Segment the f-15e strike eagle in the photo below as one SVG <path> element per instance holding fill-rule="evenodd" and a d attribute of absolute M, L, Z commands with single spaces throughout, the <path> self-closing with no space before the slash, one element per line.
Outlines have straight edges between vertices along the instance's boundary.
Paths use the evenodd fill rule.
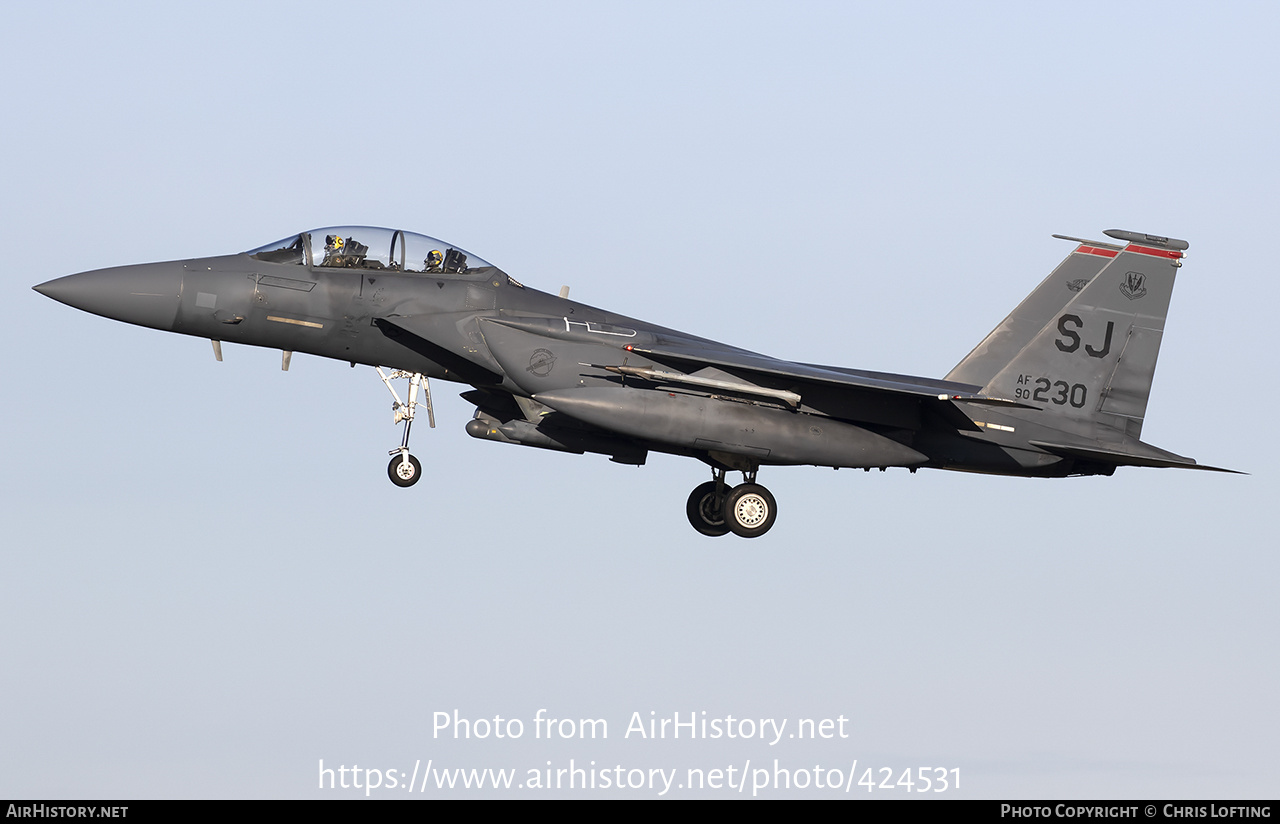
<path fill-rule="evenodd" d="M 405 428 L 387 470 L 393 483 L 406 488 L 420 479 L 421 465 L 408 449 L 411 426 L 421 405 L 432 419 L 429 377 L 471 385 L 462 396 L 477 407 L 465 430 L 475 438 L 574 453 L 601 453 L 622 464 L 643 464 L 649 451 L 694 457 L 710 466 L 712 479 L 694 488 L 687 502 L 687 519 L 703 535 L 763 536 L 774 524 L 778 505 L 756 476 L 762 466 L 799 465 L 864 468 L 921 467 L 1021 476 L 1111 475 L 1118 466 L 1213 469 L 1139 440 L 1175 277 L 1189 244 L 1182 240 L 1118 230 L 1104 232 L 1119 244 L 1068 238 L 1077 244 L 1057 268 L 942 380 L 781 360 L 612 313 L 524 286 L 497 267 L 452 244 L 413 232 L 345 225 L 303 232 L 240 254 L 103 269 L 62 277 L 33 288 L 73 307 L 128 323 L 211 339 L 219 361 L 222 341 L 282 349 L 285 370 L 294 351 L 374 366 L 394 398 L 395 421 Z M 391 381 L 408 379 L 404 401 Z M 733 487 L 725 478 L 739 471 L 745 481 Z"/>

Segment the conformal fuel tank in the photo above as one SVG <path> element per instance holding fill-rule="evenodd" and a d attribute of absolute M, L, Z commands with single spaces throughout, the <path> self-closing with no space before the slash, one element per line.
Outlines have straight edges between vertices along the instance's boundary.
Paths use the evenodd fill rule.
<path fill-rule="evenodd" d="M 535 400 L 570 417 L 626 435 L 695 450 L 717 451 L 745 455 L 765 464 L 803 464 L 851 467 L 912 466 L 928 462 L 924 454 L 893 440 L 857 426 L 827 418 L 754 403 L 701 395 L 622 387 L 585 387 L 534 394 Z"/>

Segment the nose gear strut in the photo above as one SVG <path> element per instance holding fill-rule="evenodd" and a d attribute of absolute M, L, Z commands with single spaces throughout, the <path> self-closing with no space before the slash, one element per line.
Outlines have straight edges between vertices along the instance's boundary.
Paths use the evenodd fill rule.
<path fill-rule="evenodd" d="M 387 453 L 393 456 L 388 466 L 388 475 L 393 483 L 401 487 L 409 487 L 416 483 L 421 475 L 421 464 L 409 451 L 409 441 L 411 428 L 419 402 L 418 397 L 420 388 L 425 398 L 420 404 L 426 407 L 430 427 L 434 429 L 435 425 L 428 378 L 423 374 L 397 370 L 388 375 L 379 367 L 374 367 L 394 398 L 392 409 L 395 424 L 405 423 L 401 446 Z M 409 382 L 408 403 L 403 403 L 390 381 L 407 377 Z"/>

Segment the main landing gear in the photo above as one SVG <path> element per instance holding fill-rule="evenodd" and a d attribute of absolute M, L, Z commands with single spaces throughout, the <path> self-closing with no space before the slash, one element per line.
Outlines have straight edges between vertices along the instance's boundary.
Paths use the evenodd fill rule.
<path fill-rule="evenodd" d="M 743 471 L 745 483 L 730 488 L 725 481 L 727 470 L 713 469 L 713 480 L 700 485 L 693 490 L 687 501 L 686 513 L 691 525 L 701 534 L 716 537 L 732 532 L 742 537 L 753 538 L 764 534 L 773 526 L 777 513 L 776 501 L 768 489 L 755 483 L 756 470 Z"/>
<path fill-rule="evenodd" d="M 409 451 L 409 442 L 411 427 L 419 401 L 418 397 L 420 388 L 425 399 L 420 403 L 426 407 L 430 427 L 435 428 L 428 378 L 423 374 L 396 370 L 387 376 L 380 367 L 374 367 L 394 398 L 393 409 L 395 423 L 405 423 L 401 446 L 388 452 L 392 457 L 388 467 L 388 475 L 393 483 L 401 487 L 413 486 L 421 476 L 421 464 Z M 405 378 L 409 379 L 408 402 L 402 403 L 390 380 Z"/>

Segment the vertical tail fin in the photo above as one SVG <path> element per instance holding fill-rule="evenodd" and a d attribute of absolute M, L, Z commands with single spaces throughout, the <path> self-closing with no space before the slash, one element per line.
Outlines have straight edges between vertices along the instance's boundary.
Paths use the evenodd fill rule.
<path fill-rule="evenodd" d="M 1081 291 L 1054 313 L 1033 338 L 986 383 L 987 394 L 1024 400 L 1042 409 L 1025 415 L 1052 415 L 1051 426 L 1104 442 L 1136 440 L 1140 435 L 1176 273 L 1188 245 L 1185 241 L 1110 229 L 1107 236 L 1128 242 Z"/>
<path fill-rule="evenodd" d="M 946 376 L 946 380 L 984 386 L 1020 352 L 1061 309 L 1117 255 L 1123 246 L 1055 235 L 1061 239 L 1077 241 L 1078 245 L 1066 257 L 1041 283 Z"/>

